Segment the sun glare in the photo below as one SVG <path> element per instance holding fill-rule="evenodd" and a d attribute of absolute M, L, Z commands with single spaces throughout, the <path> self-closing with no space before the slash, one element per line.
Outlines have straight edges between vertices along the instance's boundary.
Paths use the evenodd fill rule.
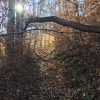
<path fill-rule="evenodd" d="M 23 10 L 23 8 L 21 4 L 16 4 L 15 6 L 15 10 L 19 12 L 22 12 Z"/>

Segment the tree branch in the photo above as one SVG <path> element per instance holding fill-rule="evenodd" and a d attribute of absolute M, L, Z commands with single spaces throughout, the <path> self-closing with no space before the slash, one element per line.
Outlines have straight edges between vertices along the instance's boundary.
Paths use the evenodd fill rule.
<path fill-rule="evenodd" d="M 0 38 L 2 36 L 8 36 L 14 34 L 12 35 L 17 34 L 24 34 L 25 32 L 38 31 L 38 30 L 41 31 L 46 31 L 53 32 L 58 33 L 64 36 L 65 37 L 67 36 L 63 33 L 67 33 L 66 32 L 54 30 L 52 29 L 41 29 L 43 28 L 39 29 L 37 28 L 35 29 L 31 29 L 19 32 L 15 32 L 7 34 L 0 34 Z M 45 33 L 48 34 L 47 32 Z M 54 36 L 53 34 L 52 36 Z"/>
<path fill-rule="evenodd" d="M 98 26 L 86 25 L 76 22 L 67 20 L 59 18 L 59 17 L 54 16 L 51 16 L 47 17 L 40 17 L 30 18 L 25 22 L 25 26 L 23 30 L 25 31 L 29 25 L 30 23 L 34 23 L 39 22 L 37 23 L 49 22 L 53 22 L 64 26 L 73 28 L 79 30 L 83 32 L 96 33 L 100 33 L 100 26 Z"/>

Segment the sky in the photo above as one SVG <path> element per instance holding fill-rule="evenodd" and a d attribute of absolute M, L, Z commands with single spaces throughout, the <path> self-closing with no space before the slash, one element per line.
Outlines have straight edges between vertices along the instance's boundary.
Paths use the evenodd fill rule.
<path fill-rule="evenodd" d="M 41 16 L 50 16 L 51 14 L 51 10 L 54 14 L 55 13 L 59 11 L 59 7 L 58 9 L 57 6 L 53 8 L 50 8 L 51 5 L 55 3 L 53 2 L 57 2 L 60 0 L 43 0 L 41 1 L 43 2 L 39 3 L 40 0 L 26 0 L 29 2 L 25 2 L 24 5 L 24 16 L 28 17 L 31 16 L 38 16 L 39 14 L 38 13 L 42 11 L 43 15 L 42 13 Z M 4 14 L 6 14 L 8 12 L 3 11 L 6 9 L 7 11 L 8 7 L 8 5 L 7 3 L 5 7 L 4 3 L 0 1 L 0 21 L 2 21 L 2 16 L 4 15 L 6 16 L 6 19 L 7 17 L 8 16 Z M 5 27 L 2 25 L 0 25 L 0 33 L 2 31 L 3 33 L 7 32 L 5 30 Z M 79 9 L 80 14 L 81 14 L 81 10 Z M 14 14 L 10 16 L 12 18 L 13 15 L 14 17 Z M 79 0 L 81 2 L 85 0 Z"/>

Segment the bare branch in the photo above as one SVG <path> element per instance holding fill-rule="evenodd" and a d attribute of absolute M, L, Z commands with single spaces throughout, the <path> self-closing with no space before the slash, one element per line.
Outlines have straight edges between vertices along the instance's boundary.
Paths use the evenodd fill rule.
<path fill-rule="evenodd" d="M 100 33 L 100 26 L 98 26 L 86 25 L 76 22 L 67 20 L 59 18 L 59 17 L 54 16 L 51 16 L 47 17 L 40 17 L 30 18 L 26 21 L 25 26 L 23 30 L 25 31 L 31 22 L 32 23 L 36 23 L 36 22 L 40 23 L 47 22 L 53 22 L 64 26 L 73 28 L 79 30 L 83 32 L 96 33 Z"/>
<path fill-rule="evenodd" d="M 2 36 L 14 34 L 24 34 L 25 32 L 38 31 L 38 30 L 47 31 L 51 32 L 51 31 L 56 33 L 60 33 L 62 35 L 66 37 L 67 36 L 63 34 L 67 32 L 64 32 L 51 29 L 42 29 L 34 28 L 36 29 L 31 29 L 24 31 L 19 32 L 15 32 L 7 34 L 0 34 L 0 36 Z M 47 32 L 46 34 L 48 34 Z M 53 36 L 54 36 L 54 35 L 53 34 Z"/>

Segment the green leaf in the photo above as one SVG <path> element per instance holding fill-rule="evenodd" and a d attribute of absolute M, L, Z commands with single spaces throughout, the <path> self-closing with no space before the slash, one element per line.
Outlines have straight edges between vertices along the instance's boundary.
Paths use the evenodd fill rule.
<path fill-rule="evenodd" d="M 77 97 L 81 97 L 82 95 L 82 90 L 81 89 L 77 89 L 77 90 L 74 95 Z"/>
<path fill-rule="evenodd" d="M 92 98 L 88 95 L 87 95 L 83 97 L 83 100 L 92 100 Z"/>

